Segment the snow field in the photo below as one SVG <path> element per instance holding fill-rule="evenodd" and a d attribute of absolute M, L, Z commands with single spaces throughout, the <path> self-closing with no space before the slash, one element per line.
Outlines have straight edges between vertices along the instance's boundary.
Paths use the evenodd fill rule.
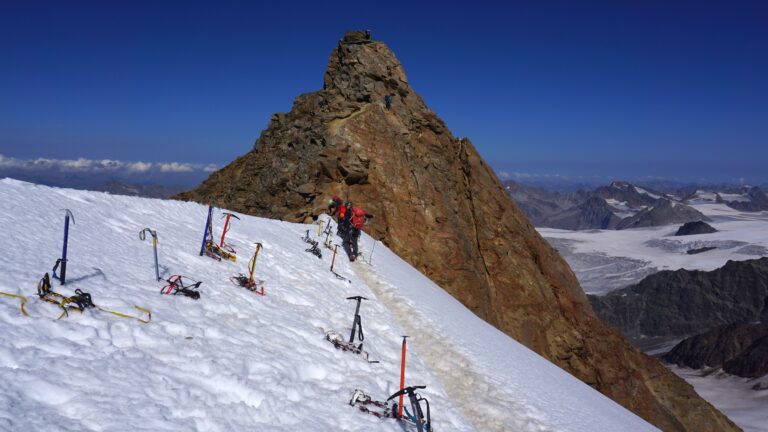
<path fill-rule="evenodd" d="M 342 253 L 336 258 L 336 271 L 352 282 L 337 279 L 329 270 L 332 253 L 324 247 L 322 260 L 304 250 L 310 246 L 301 239 L 307 229 L 317 239 L 317 227 L 245 216 L 233 221 L 226 240 L 239 252 L 237 264 L 198 256 L 207 208 L 197 204 L 52 188 L 6 179 L 0 181 L 0 218 L 4 248 L 0 250 L 0 291 L 26 295 L 29 318 L 21 315 L 16 298 L 0 298 L 0 430 L 103 431 L 304 431 L 400 431 L 414 429 L 390 419 L 379 419 L 347 405 L 351 391 L 358 387 L 380 401 L 398 390 L 401 334 L 410 334 L 406 385 L 428 385 L 422 394 L 430 400 L 435 431 L 577 431 L 654 430 L 648 424 L 474 316 L 459 303 L 380 244 L 376 245 L 372 266 L 361 262 L 350 264 Z M 70 228 L 66 286 L 53 279 L 53 290 L 69 296 L 78 288 L 91 294 L 96 305 L 119 312 L 137 314 L 134 304 L 153 311 L 149 325 L 92 310 L 57 321 L 59 309 L 36 298 L 36 283 L 61 255 L 63 208 L 72 209 L 76 221 Z M 180 274 L 202 282 L 200 300 L 158 294 L 165 282 L 155 282 L 151 240 L 139 241 L 137 232 L 146 227 L 158 230 L 161 276 Z M 325 329 L 348 335 L 356 303 L 344 299 L 355 294 L 367 297 L 361 308 L 366 349 L 379 364 L 369 364 L 362 357 L 336 350 L 323 338 Z M 230 283 L 229 277 L 244 272 L 258 240 L 263 244 L 254 276 L 265 281 L 265 298 Z M 214 239 L 218 241 L 223 221 L 218 210 L 214 216 Z M 372 242 L 363 234 L 360 251 L 368 258 Z"/>
<path fill-rule="evenodd" d="M 768 256 L 768 212 L 741 212 L 730 208 L 723 204 L 699 204 L 691 206 L 712 219 L 709 224 L 719 231 L 715 233 L 674 237 L 679 225 L 621 230 L 599 230 L 575 231 L 546 228 L 536 228 L 541 235 L 559 245 L 561 254 L 568 261 L 587 293 L 599 295 L 637 282 L 649 274 L 661 270 L 687 269 L 692 270 L 713 270 L 722 266 L 729 260 L 745 260 Z M 685 251 L 714 245 L 717 249 L 698 254 L 690 255 Z M 625 266 L 617 265 L 616 260 L 625 262 Z M 600 286 L 601 279 L 606 282 Z M 590 266 L 591 261 L 597 266 Z"/>
<path fill-rule="evenodd" d="M 139 430 L 166 431 L 189 430 L 286 430 L 403 430 L 395 421 L 378 419 L 346 405 L 352 390 L 358 386 L 376 397 L 385 397 L 397 390 L 399 376 L 400 328 L 364 284 L 360 284 L 341 255 L 337 257 L 336 270 L 353 280 L 351 284 L 337 279 L 328 271 L 331 256 L 326 249 L 322 260 L 304 251 L 308 245 L 300 239 L 308 227 L 316 235 L 316 227 L 247 217 L 234 221 L 227 240 L 239 253 L 238 263 L 218 262 L 198 254 L 207 208 L 196 204 L 113 196 L 107 194 L 56 189 L 6 180 L 0 181 L 0 196 L 7 207 L 0 215 L 7 247 L 0 251 L 0 291 L 25 294 L 30 317 L 21 316 L 16 299 L 0 300 L 0 377 L 5 384 L 0 391 L 0 430 Z M 76 223 L 70 226 L 68 281 L 64 287 L 53 281 L 53 290 L 70 296 L 77 287 L 92 294 L 94 303 L 111 310 L 133 314 L 133 304 L 151 309 L 152 323 L 144 324 L 91 310 L 56 321 L 58 307 L 39 301 L 34 293 L 37 281 L 61 254 L 63 214 L 58 208 L 72 209 Z M 434 406 L 436 430 L 473 430 L 413 353 L 408 372 L 428 387 L 424 393 Z M 335 350 L 323 337 L 323 329 L 334 329 L 348 335 L 355 304 L 344 299 L 354 294 L 372 298 L 361 307 L 366 346 L 382 364 L 368 364 L 361 357 Z M 139 241 L 137 232 L 146 226 L 159 230 L 158 251 L 162 275 L 181 274 L 203 281 L 200 300 L 158 294 L 164 283 L 155 281 L 151 241 Z M 254 248 L 253 241 L 263 242 L 255 276 L 265 280 L 265 298 L 231 284 L 228 277 L 244 271 Z M 214 235 L 220 235 L 221 218 L 215 214 Z"/>

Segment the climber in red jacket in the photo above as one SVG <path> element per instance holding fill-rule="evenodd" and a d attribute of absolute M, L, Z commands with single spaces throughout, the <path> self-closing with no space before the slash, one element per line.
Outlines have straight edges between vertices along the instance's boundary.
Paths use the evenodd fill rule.
<path fill-rule="evenodd" d="M 363 228 L 369 219 L 373 218 L 373 215 L 367 213 L 360 207 L 353 207 L 347 211 L 351 214 L 349 221 L 347 236 L 344 243 L 346 251 L 349 257 L 350 261 L 355 261 L 358 255 L 358 241 Z"/>

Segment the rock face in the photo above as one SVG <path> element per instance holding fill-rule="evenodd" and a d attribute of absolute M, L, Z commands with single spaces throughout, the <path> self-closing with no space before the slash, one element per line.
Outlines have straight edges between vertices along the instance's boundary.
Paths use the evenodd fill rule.
<path fill-rule="evenodd" d="M 651 357 L 643 355 L 596 317 L 566 262 L 544 241 L 507 196 L 501 183 L 467 138 L 454 138 L 448 128 L 411 88 L 400 63 L 386 45 L 351 32 L 332 51 L 322 90 L 297 97 L 290 113 L 275 115 L 251 151 L 217 172 L 193 191 L 182 194 L 178 198 L 217 204 L 244 213 L 293 221 L 309 221 L 325 211 L 325 200 L 335 193 L 348 198 L 376 216 L 368 231 L 441 286 L 479 316 L 662 429 L 669 431 L 711 431 L 738 430 L 732 423 L 694 393 L 693 389 Z M 391 110 L 384 107 L 384 97 L 392 96 Z"/>
<path fill-rule="evenodd" d="M 630 337 L 649 336 L 689 336 L 724 324 L 763 321 L 768 321 L 768 257 L 749 261 L 729 261 L 722 267 L 711 272 L 683 270 L 673 271 L 664 271 L 648 276 L 638 284 L 612 292 L 604 296 L 590 296 L 590 300 L 595 311 L 605 322 Z"/>
<path fill-rule="evenodd" d="M 705 367 L 722 367 L 726 372 L 743 377 L 754 378 L 761 377 L 768 374 L 768 324 L 731 324 L 716 328 L 701 334 L 683 340 L 668 353 L 663 356 L 664 360 L 678 365 L 697 369 Z"/>
<path fill-rule="evenodd" d="M 695 221 L 693 222 L 688 222 L 682 225 L 675 234 L 675 236 L 683 236 L 690 235 L 707 234 L 717 232 L 717 230 L 710 225 L 705 222 L 701 221 Z"/>
<path fill-rule="evenodd" d="M 616 225 L 616 229 L 622 229 L 646 227 L 661 226 L 676 223 L 685 223 L 693 221 L 708 221 L 709 219 L 699 211 L 687 205 L 672 201 L 668 199 L 661 199 L 652 207 L 646 209 L 631 217 L 624 219 Z"/>
<path fill-rule="evenodd" d="M 618 225 L 621 219 L 614 214 L 614 209 L 610 207 L 604 199 L 593 196 L 577 206 L 551 216 L 542 221 L 541 226 L 572 230 L 597 229 L 613 229 Z"/>

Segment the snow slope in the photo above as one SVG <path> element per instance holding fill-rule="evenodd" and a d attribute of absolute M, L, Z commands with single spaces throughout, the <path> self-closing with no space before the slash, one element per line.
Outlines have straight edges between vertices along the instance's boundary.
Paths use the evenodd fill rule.
<path fill-rule="evenodd" d="M 375 418 L 346 405 L 352 390 L 359 387 L 381 400 L 398 389 L 401 334 L 411 335 L 406 384 L 427 386 L 423 393 L 430 401 L 436 431 L 646 431 L 654 428 L 473 315 L 433 283 L 378 243 L 371 264 L 337 259 L 337 270 L 352 282 L 337 279 L 328 270 L 332 254 L 324 248 L 322 260 L 304 251 L 308 246 L 300 239 L 308 228 L 314 237 L 317 227 L 244 216 L 234 222 L 227 239 L 240 253 L 238 263 L 218 262 L 198 255 L 207 208 L 196 204 L 52 188 L 6 179 L 0 181 L 0 220 L 4 247 L 0 251 L 0 291 L 26 295 L 29 318 L 20 313 L 17 300 L 0 297 L 0 430 L 112 431 L 243 430 L 274 431 L 400 431 L 412 429 L 392 420 Z M 72 209 L 76 223 L 70 227 L 68 283 L 62 287 L 54 280 L 54 290 L 70 296 L 77 288 L 90 293 L 97 306 L 132 314 L 134 304 L 153 310 L 149 325 L 91 310 L 57 321 L 58 309 L 34 296 L 36 283 L 61 254 L 62 207 Z M 201 300 L 158 295 L 163 283 L 154 280 L 151 242 L 138 240 L 138 232 L 146 226 L 158 230 L 161 274 L 182 274 L 203 282 Z M 355 303 L 344 299 L 357 294 L 370 298 L 361 308 L 366 348 L 380 364 L 369 364 L 360 357 L 336 350 L 322 337 L 325 329 L 349 332 Z M 265 298 L 231 284 L 228 277 L 244 271 L 256 240 L 264 244 L 255 275 L 265 281 Z M 364 234 L 361 247 L 368 258 L 374 242 Z M 215 235 L 220 235 L 220 213 L 215 214 Z"/>

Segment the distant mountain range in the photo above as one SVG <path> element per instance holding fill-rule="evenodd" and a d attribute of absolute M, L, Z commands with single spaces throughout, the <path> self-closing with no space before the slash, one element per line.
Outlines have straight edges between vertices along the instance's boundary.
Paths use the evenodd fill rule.
<path fill-rule="evenodd" d="M 705 215 L 687 204 L 722 203 L 741 211 L 757 211 L 768 210 L 768 197 L 762 187 L 738 186 L 687 186 L 661 191 L 618 180 L 589 192 L 583 190 L 566 193 L 548 190 L 507 180 L 505 186 L 508 193 L 535 226 L 573 230 L 604 229 L 622 229 L 657 226 L 709 220 Z"/>

